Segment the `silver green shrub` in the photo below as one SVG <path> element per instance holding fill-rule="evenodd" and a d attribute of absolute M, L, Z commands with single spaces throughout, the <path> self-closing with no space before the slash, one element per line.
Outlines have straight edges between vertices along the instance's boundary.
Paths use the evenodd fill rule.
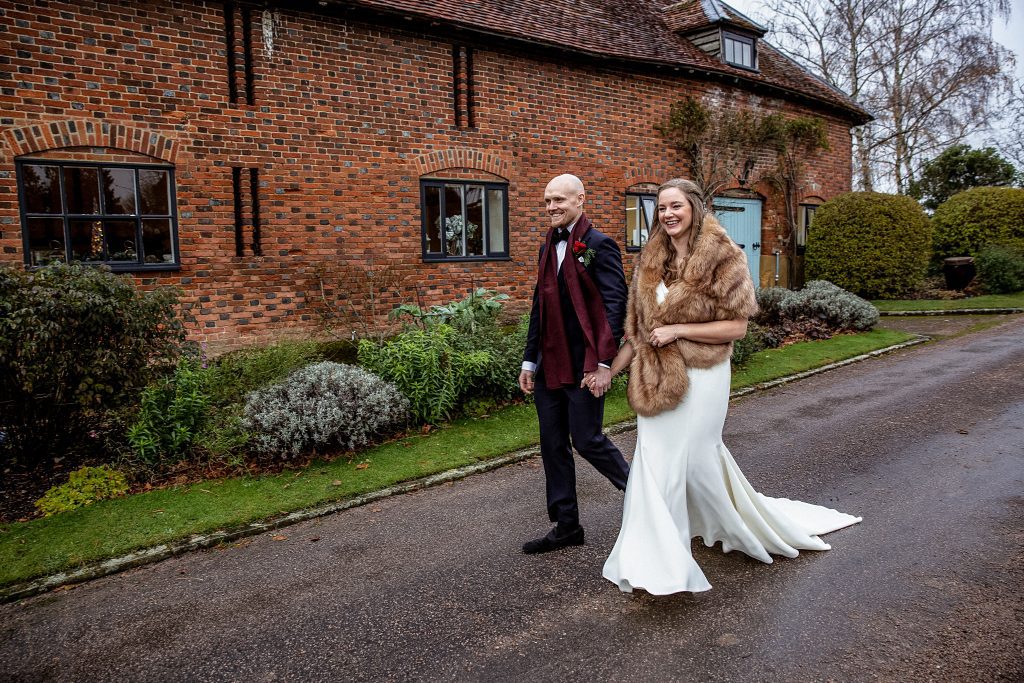
<path fill-rule="evenodd" d="M 280 383 L 250 392 L 246 397 L 243 418 L 244 428 L 252 434 L 251 444 L 257 452 L 266 457 L 284 460 L 294 458 L 312 449 L 336 444 L 347 449 L 355 449 L 371 442 L 375 437 L 389 433 L 407 423 L 409 416 L 409 402 L 394 385 L 361 368 L 325 361 L 296 370 Z"/>
<path fill-rule="evenodd" d="M 756 317 L 757 322 L 761 324 L 776 324 L 780 322 L 781 318 L 781 311 L 780 307 L 783 301 L 787 300 L 794 292 L 788 289 L 780 287 L 773 287 L 769 288 L 758 288 L 756 291 L 756 298 L 759 311 Z"/>
<path fill-rule="evenodd" d="M 830 282 L 822 280 L 809 281 L 800 291 L 791 292 L 778 303 L 778 309 L 781 317 L 785 319 L 796 319 L 802 317 L 821 320 L 834 329 L 845 330 L 868 330 L 880 320 L 878 310 L 867 301 L 845 290 Z"/>

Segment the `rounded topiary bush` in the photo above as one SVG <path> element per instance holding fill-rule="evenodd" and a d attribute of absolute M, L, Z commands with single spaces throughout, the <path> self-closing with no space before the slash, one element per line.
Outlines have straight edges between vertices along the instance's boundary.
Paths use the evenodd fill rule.
<path fill-rule="evenodd" d="M 252 392 L 247 395 L 242 424 L 251 435 L 251 443 L 258 453 L 275 461 L 292 459 L 315 448 L 336 444 L 348 449 L 355 449 L 406 424 L 409 417 L 409 402 L 394 385 L 361 368 L 325 361 L 297 370 L 281 382 Z"/>
<path fill-rule="evenodd" d="M 995 244 L 1020 248 L 1024 245 L 1024 188 L 982 187 L 968 190 L 954 195 L 936 209 L 932 221 L 934 229 L 934 253 L 937 260 L 952 256 L 977 256 L 986 245 Z"/>
<path fill-rule="evenodd" d="M 931 253 L 932 235 L 930 221 L 919 205 L 910 197 L 869 192 L 852 192 L 832 199 L 817 210 L 808 238 L 805 267 L 808 279 L 827 280 L 844 289 L 866 298 L 894 298 L 917 287 L 924 277 Z"/>

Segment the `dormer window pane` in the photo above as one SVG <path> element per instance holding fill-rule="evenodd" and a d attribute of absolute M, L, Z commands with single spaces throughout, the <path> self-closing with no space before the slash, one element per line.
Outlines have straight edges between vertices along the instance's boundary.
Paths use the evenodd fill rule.
<path fill-rule="evenodd" d="M 754 39 L 750 37 L 729 33 L 723 33 L 723 53 L 724 61 L 728 64 L 748 69 L 755 69 L 756 58 L 755 53 Z"/>

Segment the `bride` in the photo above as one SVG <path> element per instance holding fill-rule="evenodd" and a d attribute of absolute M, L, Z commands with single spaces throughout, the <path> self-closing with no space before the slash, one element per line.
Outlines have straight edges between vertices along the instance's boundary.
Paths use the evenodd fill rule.
<path fill-rule="evenodd" d="M 638 257 L 630 290 L 624 343 L 612 364 L 612 375 L 631 365 L 628 398 L 637 415 L 637 443 L 626 490 L 622 526 L 615 545 L 603 568 L 603 575 L 627 593 L 638 587 L 652 594 L 707 590 L 712 587 L 691 555 L 691 539 L 700 535 L 708 547 L 721 540 L 724 552 L 736 549 L 769 564 L 773 554 L 795 557 L 800 549 L 827 550 L 831 548 L 817 536 L 858 522 L 862 519 L 816 505 L 760 495 L 748 483 L 721 439 L 729 399 L 731 342 L 746 335 L 747 319 L 758 310 L 745 256 L 712 215 L 706 213 L 699 186 L 686 179 L 673 179 L 659 187 L 656 221 L 649 241 Z"/>

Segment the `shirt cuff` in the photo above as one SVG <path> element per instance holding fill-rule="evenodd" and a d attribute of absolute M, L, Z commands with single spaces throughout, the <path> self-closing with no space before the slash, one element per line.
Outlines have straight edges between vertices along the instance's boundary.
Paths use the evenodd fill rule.
<path fill-rule="evenodd" d="M 523 360 L 522 365 L 522 369 L 528 371 L 535 372 L 538 364 L 528 361 Z"/>

